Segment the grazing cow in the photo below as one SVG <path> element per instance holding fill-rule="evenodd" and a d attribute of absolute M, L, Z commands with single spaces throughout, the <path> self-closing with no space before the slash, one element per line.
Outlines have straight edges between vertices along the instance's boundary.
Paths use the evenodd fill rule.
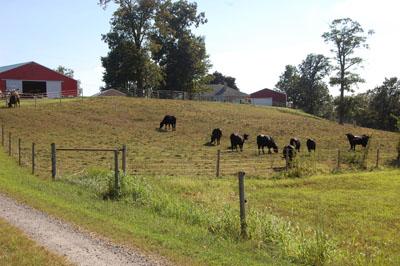
<path fill-rule="evenodd" d="M 166 130 L 168 129 L 166 128 L 171 128 L 172 125 L 172 130 L 175 130 L 176 128 L 176 116 L 166 115 L 160 123 L 160 131 L 164 125 Z"/>
<path fill-rule="evenodd" d="M 213 129 L 211 136 L 211 140 L 210 144 L 215 144 L 215 140 L 217 143 L 217 145 L 220 145 L 220 140 L 222 136 L 222 130 L 220 128 L 217 128 Z"/>
<path fill-rule="evenodd" d="M 241 152 L 242 150 L 243 152 L 243 146 L 244 142 L 248 139 L 249 135 L 245 134 L 244 134 L 242 138 L 242 136 L 236 133 L 232 133 L 230 136 L 231 146 L 232 152 L 235 148 L 237 152 L 238 151 L 237 146 L 239 146 Z"/>
<path fill-rule="evenodd" d="M 296 148 L 292 145 L 288 145 L 283 148 L 283 158 L 288 160 L 288 162 L 291 162 L 295 156 L 296 154 Z"/>
<path fill-rule="evenodd" d="M 17 91 L 12 91 L 9 98 L 8 106 L 9 108 L 14 107 L 18 107 L 16 106 L 20 107 L 20 100 L 19 95 Z"/>
<path fill-rule="evenodd" d="M 353 134 L 349 133 L 346 134 L 346 135 L 349 141 L 350 146 L 350 150 L 356 151 L 355 150 L 355 146 L 357 145 L 361 145 L 365 148 L 367 145 L 370 137 L 366 135 L 358 136 L 354 136 Z"/>
<path fill-rule="evenodd" d="M 301 143 L 299 139 L 297 138 L 291 138 L 290 141 L 290 145 L 294 146 L 298 153 L 299 152 L 300 152 Z"/>
<path fill-rule="evenodd" d="M 316 148 L 316 144 L 315 140 L 311 139 L 307 139 L 306 145 L 307 145 L 308 152 L 314 151 L 315 153 Z"/>
<path fill-rule="evenodd" d="M 257 138 L 258 152 L 260 155 L 260 149 L 262 150 L 263 154 L 265 154 L 264 150 L 264 146 L 268 148 L 268 153 L 271 154 L 271 148 L 273 148 L 274 152 L 277 153 L 278 153 L 278 148 L 274 140 L 271 136 L 265 135 L 258 135 Z"/>

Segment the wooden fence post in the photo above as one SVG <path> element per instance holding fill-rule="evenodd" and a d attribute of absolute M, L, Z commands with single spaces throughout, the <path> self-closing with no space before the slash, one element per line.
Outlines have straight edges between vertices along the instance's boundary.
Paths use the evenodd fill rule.
<path fill-rule="evenodd" d="M 115 190 L 118 197 L 120 194 L 120 187 L 119 170 L 119 163 L 118 156 L 119 150 L 117 149 L 115 149 L 114 154 L 115 173 Z"/>
<path fill-rule="evenodd" d="M 10 157 L 12 153 L 12 143 L 11 138 L 12 140 L 12 135 L 10 131 L 9 136 L 9 145 L 8 146 L 9 150 L 8 151 Z"/>
<path fill-rule="evenodd" d="M 341 156 L 340 149 L 338 149 L 337 160 L 337 170 L 340 170 L 340 162 Z"/>
<path fill-rule="evenodd" d="M 55 180 L 56 176 L 56 170 L 57 172 L 56 165 L 56 145 L 57 144 L 53 143 L 51 145 L 51 157 L 52 173 L 52 179 Z"/>
<path fill-rule="evenodd" d="M 21 165 L 21 138 L 19 138 L 18 141 L 18 163 L 20 167 Z"/>
<path fill-rule="evenodd" d="M 127 148 L 126 144 L 123 144 L 122 151 L 122 169 L 125 176 L 126 174 L 126 160 L 127 152 Z"/>
<path fill-rule="evenodd" d="M 35 107 L 36 109 L 37 105 L 37 99 L 36 95 L 34 95 Z"/>
<path fill-rule="evenodd" d="M 380 150 L 378 147 L 376 157 L 376 168 L 379 168 L 380 152 Z"/>
<path fill-rule="evenodd" d="M 243 238 L 247 238 L 247 227 L 246 220 L 245 207 L 246 199 L 245 201 L 244 182 L 245 172 L 239 172 L 238 176 L 239 182 L 239 193 L 240 213 L 240 217 L 241 231 L 241 235 Z"/>
<path fill-rule="evenodd" d="M 216 177 L 220 177 L 220 149 L 218 149 L 217 154 L 216 169 Z"/>
<path fill-rule="evenodd" d="M 33 141 L 32 146 L 32 174 L 35 174 L 35 144 Z"/>
<path fill-rule="evenodd" d="M 2 142 L 2 146 L 4 146 L 4 125 L 2 125 L 1 128 Z"/>

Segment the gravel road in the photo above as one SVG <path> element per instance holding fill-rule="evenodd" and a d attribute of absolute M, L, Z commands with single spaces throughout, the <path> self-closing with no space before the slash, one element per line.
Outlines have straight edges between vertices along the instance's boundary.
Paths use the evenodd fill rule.
<path fill-rule="evenodd" d="M 172 265 L 165 260 L 158 257 L 146 255 L 137 250 L 128 249 L 106 241 L 86 232 L 79 230 L 73 226 L 39 211 L 25 205 L 21 204 L 10 198 L 0 194 L 0 217 L 8 222 L 15 227 L 18 228 L 40 245 L 57 254 L 64 256 L 72 263 L 78 265 L 154 265 Z"/>

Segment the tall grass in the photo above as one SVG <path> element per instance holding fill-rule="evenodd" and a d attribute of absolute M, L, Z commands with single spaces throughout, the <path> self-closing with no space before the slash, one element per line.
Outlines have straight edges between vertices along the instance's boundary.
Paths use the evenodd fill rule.
<path fill-rule="evenodd" d="M 154 214 L 183 221 L 188 224 L 203 227 L 216 236 L 233 241 L 248 241 L 254 244 L 257 248 L 271 252 L 280 258 L 289 258 L 292 262 L 310 265 L 321 265 L 334 259 L 334 255 L 336 251 L 336 245 L 321 229 L 315 230 L 311 228 L 301 229 L 299 226 L 268 213 L 264 213 L 254 210 L 250 210 L 247 215 L 247 222 L 248 238 L 243 240 L 240 235 L 240 222 L 238 210 L 227 205 L 220 210 L 212 210 L 200 204 L 196 205 L 188 201 L 184 201 L 173 194 L 169 194 L 147 182 L 146 178 L 128 175 L 121 178 L 121 194 L 119 200 L 131 204 L 151 210 Z M 92 187 L 98 194 L 99 199 L 108 198 L 104 195 L 109 195 L 113 188 L 106 184 L 113 184 L 113 175 L 104 171 L 92 169 L 73 182 L 85 186 Z"/>

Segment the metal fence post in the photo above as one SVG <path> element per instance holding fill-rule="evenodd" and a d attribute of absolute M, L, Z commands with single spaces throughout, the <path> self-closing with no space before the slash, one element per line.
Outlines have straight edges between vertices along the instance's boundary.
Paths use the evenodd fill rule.
<path fill-rule="evenodd" d="M 35 144 L 33 141 L 32 146 L 32 174 L 35 174 Z"/>
<path fill-rule="evenodd" d="M 2 142 L 2 146 L 4 146 L 4 125 L 2 125 L 1 128 Z"/>
<path fill-rule="evenodd" d="M 10 157 L 12 153 L 12 143 L 11 138 L 12 140 L 12 135 L 10 131 L 9 136 L 9 145 L 8 146 L 9 150 L 8 151 Z"/>
<path fill-rule="evenodd" d="M 56 168 L 56 145 L 57 144 L 53 143 L 51 145 L 51 157 L 52 173 L 52 179 L 55 180 L 56 176 L 57 169 Z"/>
<path fill-rule="evenodd" d="M 216 169 L 216 177 L 220 177 L 220 152 L 221 154 L 220 149 L 218 149 L 217 154 Z"/>
<path fill-rule="evenodd" d="M 18 141 L 18 163 L 20 167 L 21 165 L 21 138 L 19 138 Z"/>
<path fill-rule="evenodd" d="M 247 238 L 247 227 L 246 220 L 245 207 L 246 199 L 245 201 L 244 182 L 245 172 L 239 172 L 238 176 L 239 182 L 239 192 L 240 212 L 240 217 L 241 231 L 241 235 L 243 238 Z"/>
<path fill-rule="evenodd" d="M 379 168 L 380 152 L 380 150 L 378 147 L 376 157 L 376 168 Z"/>
<path fill-rule="evenodd" d="M 115 190 L 118 197 L 120 194 L 120 187 L 119 170 L 119 163 L 118 156 L 119 150 L 117 149 L 115 149 L 114 154 L 115 173 Z"/>
<path fill-rule="evenodd" d="M 126 160 L 127 152 L 127 148 L 126 144 L 123 144 L 122 151 L 122 166 L 123 174 L 126 175 Z"/>

